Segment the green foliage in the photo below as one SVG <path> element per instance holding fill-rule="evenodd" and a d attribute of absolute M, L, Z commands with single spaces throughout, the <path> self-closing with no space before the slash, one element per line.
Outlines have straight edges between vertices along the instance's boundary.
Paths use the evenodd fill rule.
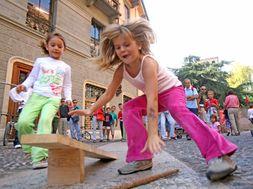
<path fill-rule="evenodd" d="M 229 76 L 227 80 L 229 84 L 230 87 L 235 88 L 241 85 L 242 84 L 247 83 L 251 81 L 251 77 L 253 76 L 253 69 L 249 66 L 245 66 L 239 63 L 235 63 L 237 64 L 233 64 L 233 66 Z"/>

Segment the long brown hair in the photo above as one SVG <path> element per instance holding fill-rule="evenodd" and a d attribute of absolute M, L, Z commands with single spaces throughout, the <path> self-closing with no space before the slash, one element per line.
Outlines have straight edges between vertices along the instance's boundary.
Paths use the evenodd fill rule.
<path fill-rule="evenodd" d="M 121 25 L 117 24 L 112 24 L 107 26 L 103 32 L 101 36 L 100 50 L 100 54 L 96 59 L 95 57 L 95 62 L 99 64 L 99 68 L 105 70 L 114 66 L 120 63 L 121 63 L 121 61 L 117 55 L 115 51 L 114 45 L 112 40 L 122 34 L 123 34 L 130 37 L 137 42 L 137 44 L 141 46 L 140 52 L 143 54 L 148 54 L 151 52 L 150 48 L 150 44 L 154 43 L 155 37 L 154 32 L 150 26 L 148 21 L 144 19 L 138 19 Z"/>
<path fill-rule="evenodd" d="M 48 49 L 47 51 L 46 46 L 53 37 L 57 37 L 62 40 L 62 41 L 64 45 L 64 49 L 66 49 L 66 43 L 64 37 L 59 33 L 49 33 L 46 38 L 46 40 L 42 40 L 40 43 L 40 47 L 41 47 L 44 54 L 49 54 Z"/>

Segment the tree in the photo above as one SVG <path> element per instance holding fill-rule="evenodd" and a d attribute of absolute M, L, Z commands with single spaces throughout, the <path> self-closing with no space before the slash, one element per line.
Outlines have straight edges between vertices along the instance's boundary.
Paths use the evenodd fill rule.
<path fill-rule="evenodd" d="M 222 70 L 222 69 L 225 64 L 229 64 L 230 63 L 225 61 L 210 63 L 212 62 L 210 62 L 188 61 L 191 60 L 195 60 L 195 59 L 191 57 L 198 57 L 196 56 L 190 56 L 186 58 L 183 60 L 187 60 L 182 67 L 183 68 L 175 69 L 174 70 L 175 73 L 182 82 L 183 80 L 187 78 L 191 80 L 192 84 L 197 88 L 199 88 L 203 85 L 204 85 L 209 89 L 211 89 L 215 91 L 217 98 L 221 99 L 222 101 L 225 97 L 226 92 L 229 90 L 229 86 L 227 81 L 226 79 L 228 78 L 229 74 L 226 72 Z"/>
<path fill-rule="evenodd" d="M 247 83 L 251 82 L 251 77 L 253 77 L 253 69 L 249 66 L 245 66 L 239 63 L 234 63 L 232 69 L 227 80 L 229 84 L 230 87 L 235 88 L 245 83 Z"/>

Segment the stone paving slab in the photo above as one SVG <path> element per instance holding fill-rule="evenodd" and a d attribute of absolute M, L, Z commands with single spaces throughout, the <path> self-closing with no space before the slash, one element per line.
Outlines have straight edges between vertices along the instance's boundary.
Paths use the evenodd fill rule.
<path fill-rule="evenodd" d="M 136 174 L 122 176 L 117 173 L 117 169 L 125 164 L 125 160 L 124 160 L 127 148 L 126 143 L 120 142 L 115 143 L 111 143 L 101 147 L 103 150 L 107 150 L 119 154 L 119 160 L 113 161 L 108 163 L 104 163 L 91 158 L 87 158 L 86 165 L 86 178 L 84 183 L 78 184 L 72 186 L 56 187 L 47 187 L 47 170 L 29 170 L 21 171 L 0 179 L 0 188 L 4 189 L 11 188 L 30 188 L 28 189 L 37 188 L 87 188 L 91 189 L 104 188 L 110 188 L 119 184 L 123 182 L 132 181 L 132 180 L 140 177 L 162 172 L 169 169 L 176 168 L 181 170 L 175 175 L 162 179 L 156 181 L 149 184 L 138 187 L 142 189 L 157 188 L 218 188 L 228 188 L 221 183 L 213 184 L 208 187 L 208 185 L 203 186 L 200 180 L 199 174 L 190 168 L 180 161 L 176 159 L 165 151 L 155 156 L 153 169 L 144 172 L 134 173 Z"/>

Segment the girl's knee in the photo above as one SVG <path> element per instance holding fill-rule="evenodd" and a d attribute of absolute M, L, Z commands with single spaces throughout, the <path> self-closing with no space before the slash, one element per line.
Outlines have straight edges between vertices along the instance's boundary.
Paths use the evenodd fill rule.
<path fill-rule="evenodd" d="M 42 125 L 51 125 L 52 123 L 52 119 L 44 118 L 40 118 L 39 120 L 39 124 Z"/>
<path fill-rule="evenodd" d="M 24 119 L 19 119 L 17 124 L 17 128 L 18 130 L 22 130 L 28 127 L 29 127 L 30 123 L 28 120 Z"/>

